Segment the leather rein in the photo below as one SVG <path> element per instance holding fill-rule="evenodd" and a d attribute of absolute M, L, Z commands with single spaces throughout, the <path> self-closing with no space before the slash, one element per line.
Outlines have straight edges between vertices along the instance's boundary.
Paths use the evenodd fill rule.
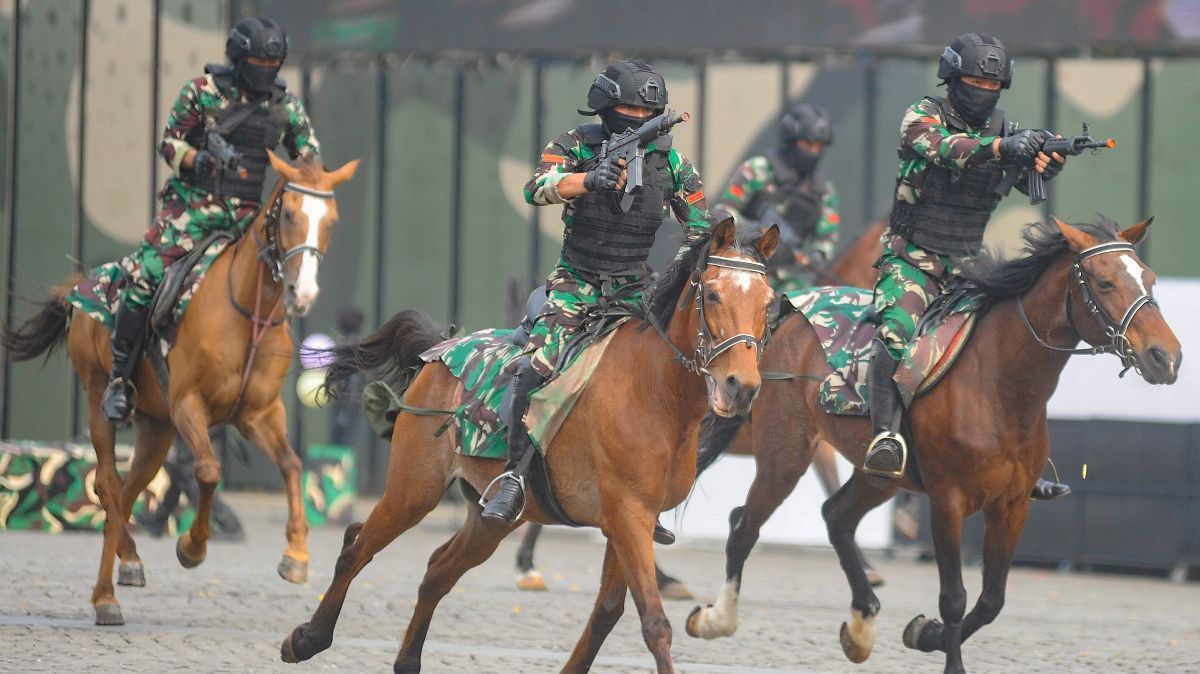
<path fill-rule="evenodd" d="M 1069 285 L 1065 298 L 1066 315 L 1072 332 L 1079 336 L 1071 308 L 1072 287 L 1077 284 L 1082 294 L 1081 299 L 1097 323 L 1102 328 L 1109 339 L 1109 343 L 1098 346 L 1071 348 L 1053 346 L 1039 336 L 1027 317 L 1023 304 L 1023 298 L 1018 298 L 1018 311 L 1029 332 L 1040 345 L 1049 350 L 1061 353 L 1095 355 L 1112 353 L 1118 356 L 1124 368 L 1118 375 L 1122 378 L 1131 368 L 1140 374 L 1135 353 L 1126 334 L 1137 312 L 1145 306 L 1159 307 L 1156 301 L 1147 291 L 1136 298 L 1126 310 L 1120 320 L 1114 319 L 1098 300 L 1089 282 L 1087 274 L 1082 265 L 1084 260 L 1107 253 L 1137 253 L 1133 244 L 1121 241 L 1113 241 L 1096 245 L 1078 253 L 1072 265 L 1073 284 Z"/>

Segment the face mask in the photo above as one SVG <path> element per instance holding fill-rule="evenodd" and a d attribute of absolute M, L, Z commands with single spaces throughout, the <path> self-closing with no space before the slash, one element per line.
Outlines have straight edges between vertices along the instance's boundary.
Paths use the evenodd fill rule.
<path fill-rule="evenodd" d="M 618 134 L 628 130 L 638 128 L 650 118 L 644 119 L 625 115 L 612 110 L 606 110 L 601 113 L 601 117 L 604 128 L 611 134 Z"/>
<path fill-rule="evenodd" d="M 1001 90 L 988 90 L 966 84 L 960 81 L 955 81 L 949 87 L 949 100 L 964 121 L 973 127 L 980 127 L 988 120 L 997 105 Z"/>
<path fill-rule="evenodd" d="M 262 66 L 243 61 L 237 65 L 236 71 L 238 83 L 249 92 L 257 94 L 266 94 L 271 90 L 281 66 Z"/>
<path fill-rule="evenodd" d="M 798 174 L 806 176 L 812 173 L 821 157 L 821 153 L 814 153 L 796 146 L 794 143 L 784 146 L 782 154 L 787 162 Z"/>

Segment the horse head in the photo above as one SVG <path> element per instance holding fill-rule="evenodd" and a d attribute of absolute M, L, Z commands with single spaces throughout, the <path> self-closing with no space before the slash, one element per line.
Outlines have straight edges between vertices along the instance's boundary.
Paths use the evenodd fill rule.
<path fill-rule="evenodd" d="M 277 278 L 284 286 L 284 299 L 289 315 L 306 316 L 318 294 L 318 268 L 328 248 L 332 230 L 338 219 L 334 188 L 352 178 L 359 164 L 359 160 L 353 160 L 333 171 L 326 171 L 319 161 L 305 161 L 292 165 L 268 150 L 270 162 L 285 183 L 276 203 L 277 231 L 267 233 L 269 251 Z"/>
<path fill-rule="evenodd" d="M 1176 381 L 1182 358 L 1180 343 L 1162 315 L 1152 294 L 1156 278 L 1154 273 L 1139 257 L 1134 246 L 1146 237 L 1153 217 L 1117 233 L 1116 237 L 1102 237 L 1054 218 L 1055 223 L 1075 255 L 1069 297 L 1068 314 L 1080 338 L 1094 347 L 1115 352 L 1127 367 L 1132 367 L 1150 384 L 1170 384 Z M 1079 319 L 1090 314 L 1094 320 Z"/>
<path fill-rule="evenodd" d="M 774 253 L 779 240 L 779 227 L 773 226 L 751 243 L 738 242 L 734 220 L 726 219 L 714 228 L 704 256 L 698 258 L 689 285 L 682 294 L 680 308 L 693 304 L 696 310 L 688 312 L 685 335 L 695 335 L 695 352 L 692 363 L 706 381 L 709 407 L 717 416 L 728 417 L 746 415 L 761 386 L 758 364 L 767 327 L 767 315 L 774 296 L 765 273 L 765 263 Z"/>

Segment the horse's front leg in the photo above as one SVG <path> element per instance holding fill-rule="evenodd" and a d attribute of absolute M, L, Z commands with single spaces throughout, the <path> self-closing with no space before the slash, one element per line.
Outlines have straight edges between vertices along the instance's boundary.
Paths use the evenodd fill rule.
<path fill-rule="evenodd" d="M 946 656 L 944 674 L 965 674 L 961 654 L 961 644 L 963 637 L 963 617 L 966 610 L 966 592 L 962 580 L 960 552 L 963 516 L 962 497 L 953 487 L 945 489 L 930 484 L 931 529 L 940 579 L 939 609 L 943 624 L 942 640 Z M 911 637 L 906 629 L 905 641 L 910 641 Z"/>
<path fill-rule="evenodd" d="M 279 576 L 290 582 L 301 583 L 306 581 L 309 556 L 307 545 L 308 527 L 302 497 L 301 475 L 302 471 L 301 461 L 287 440 L 285 408 L 281 399 L 277 398 L 270 406 L 253 414 L 243 414 L 237 425 L 244 436 L 258 446 L 276 463 L 284 482 L 288 508 L 288 518 L 286 530 L 288 545 L 278 567 Z"/>
<path fill-rule="evenodd" d="M 214 454 L 209 435 L 210 415 L 208 408 L 196 393 L 179 397 L 172 411 L 172 420 L 179 433 L 193 452 L 195 459 L 195 475 L 199 492 L 196 514 L 190 529 L 178 539 L 176 547 L 177 560 L 186 568 L 193 568 L 203 562 L 206 556 L 206 547 L 210 532 L 210 519 L 214 493 L 221 476 L 221 466 Z"/>
<path fill-rule="evenodd" d="M 644 640 L 655 659 L 658 674 L 671 674 L 675 672 L 671 656 L 672 628 L 665 614 L 657 582 L 653 549 L 653 532 L 658 512 L 643 504 L 626 501 L 630 490 L 624 485 L 613 494 L 601 493 L 605 520 L 604 532 L 617 554 L 631 595 L 639 612 Z"/>

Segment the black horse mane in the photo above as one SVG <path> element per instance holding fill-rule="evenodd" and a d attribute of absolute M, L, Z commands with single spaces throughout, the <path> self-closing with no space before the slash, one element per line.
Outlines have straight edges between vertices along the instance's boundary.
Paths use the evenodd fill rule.
<path fill-rule="evenodd" d="M 1022 234 L 1025 241 L 1023 256 L 1010 259 L 1001 254 L 989 251 L 963 262 L 962 276 L 992 298 L 1003 298 L 1022 295 L 1030 289 L 1047 266 L 1067 249 L 1068 243 L 1055 223 L 1038 222 L 1030 225 Z M 1100 242 L 1115 240 L 1119 234 L 1117 222 L 1098 213 L 1093 223 L 1077 223 L 1072 225 L 1096 238 Z"/>
<path fill-rule="evenodd" d="M 696 267 L 706 259 L 708 254 L 712 228 L 701 233 L 690 235 L 684 242 L 685 250 L 673 262 L 648 288 L 645 295 L 646 318 L 665 329 L 669 324 L 675 312 L 675 304 Z M 744 239 L 739 235 L 732 246 L 732 251 L 749 256 L 761 263 L 766 264 L 758 249 L 749 238 Z"/>

